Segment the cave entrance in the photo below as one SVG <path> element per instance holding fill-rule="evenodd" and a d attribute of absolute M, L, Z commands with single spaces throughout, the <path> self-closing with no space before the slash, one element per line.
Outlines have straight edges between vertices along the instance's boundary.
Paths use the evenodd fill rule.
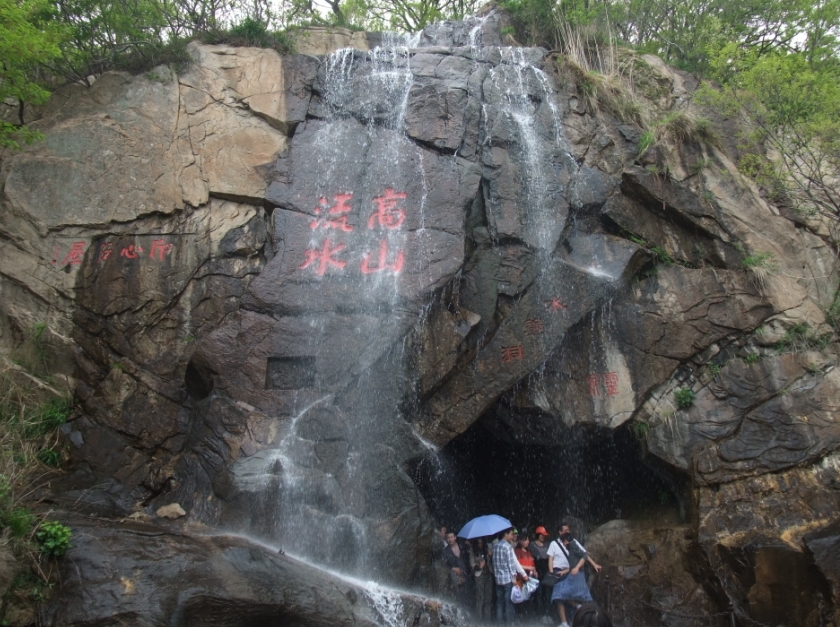
<path fill-rule="evenodd" d="M 452 441 L 435 456 L 424 458 L 415 468 L 414 479 L 438 524 L 457 530 L 472 517 L 494 512 L 531 531 L 538 525 L 545 525 L 552 536 L 561 520 L 574 518 L 590 528 L 618 518 L 684 521 L 688 490 L 688 476 L 644 451 L 643 444 L 628 425 L 613 429 L 588 426 L 561 427 L 538 412 L 514 412 L 497 404 L 463 434 Z M 539 424 L 553 424 L 552 433 L 539 429 Z M 528 430 L 511 428 L 511 424 L 529 424 Z"/>

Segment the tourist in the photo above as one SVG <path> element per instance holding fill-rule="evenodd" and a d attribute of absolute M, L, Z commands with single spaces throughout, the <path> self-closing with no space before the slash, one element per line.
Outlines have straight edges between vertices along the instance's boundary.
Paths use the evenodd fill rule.
<path fill-rule="evenodd" d="M 529 578 L 537 578 L 537 573 L 533 556 L 529 549 L 531 541 L 527 534 L 523 534 L 516 544 L 515 554 L 520 564 L 526 572 Z M 528 600 L 517 605 L 516 612 L 520 618 L 527 616 L 533 615 L 536 602 L 532 595 Z"/>
<path fill-rule="evenodd" d="M 493 575 L 491 571 L 488 546 L 485 538 L 478 538 L 472 542 L 472 549 L 470 553 L 470 566 L 474 575 L 473 579 L 475 586 L 475 618 L 480 621 L 485 620 L 490 620 L 492 616 Z"/>
<path fill-rule="evenodd" d="M 513 622 L 515 614 L 515 606 L 511 599 L 511 593 L 517 573 L 527 581 L 527 574 L 516 558 L 512 544 L 513 544 L 516 533 L 513 528 L 509 528 L 499 534 L 499 540 L 495 548 L 493 556 L 493 566 L 496 585 L 497 600 L 496 604 L 497 612 L 497 622 L 509 624 Z"/>
<path fill-rule="evenodd" d="M 579 541 L 572 536 L 571 542 L 585 555 L 586 559 L 592 566 L 596 572 L 600 572 L 602 568 L 601 565 L 597 564 L 591 556 Z M 561 533 L 567 533 L 572 534 L 571 529 L 569 525 L 564 522 L 561 526 Z"/>
<path fill-rule="evenodd" d="M 517 559 L 524 569 L 529 577 L 533 577 L 537 576 L 534 558 L 529 549 L 530 539 L 526 534 L 516 543 L 515 554 Z"/>
<path fill-rule="evenodd" d="M 468 576 L 470 571 L 468 566 L 469 562 L 469 557 L 466 547 L 459 542 L 454 532 L 449 531 L 446 536 L 447 544 L 443 551 L 443 558 L 450 572 L 450 584 L 458 602 L 465 609 L 471 607 L 471 593 Z"/>
<path fill-rule="evenodd" d="M 572 543 L 572 535 L 567 524 L 561 524 L 557 539 L 551 543 L 548 550 L 549 560 L 549 565 L 554 575 L 560 578 L 553 590 L 551 600 L 557 604 L 558 612 L 561 622 L 560 627 L 569 627 L 566 617 L 566 603 L 576 606 L 593 600 L 587 586 L 583 569 L 586 559 L 586 554 L 579 542 Z"/>
<path fill-rule="evenodd" d="M 572 627 L 613 627 L 612 623 L 608 615 L 594 603 L 587 603 L 580 606 L 576 612 L 572 623 Z"/>
<path fill-rule="evenodd" d="M 538 526 L 535 530 L 535 540 L 530 544 L 529 549 L 533 557 L 538 577 L 540 581 L 540 586 L 536 594 L 535 603 L 537 614 L 550 621 L 551 605 L 550 599 L 556 579 L 546 577 L 549 573 L 548 560 L 548 533 L 544 526 Z"/>
<path fill-rule="evenodd" d="M 447 540 L 448 530 L 447 526 L 441 525 L 438 531 L 442 545 L 442 548 L 447 548 L 448 544 Z"/>

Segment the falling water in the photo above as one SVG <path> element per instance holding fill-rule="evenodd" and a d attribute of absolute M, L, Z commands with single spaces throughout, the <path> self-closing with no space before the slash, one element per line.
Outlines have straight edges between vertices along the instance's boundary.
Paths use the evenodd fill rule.
<path fill-rule="evenodd" d="M 405 293 L 406 275 L 425 287 L 435 279 L 430 261 L 435 253 L 427 211 L 435 190 L 429 161 L 460 160 L 455 154 L 438 154 L 408 136 L 405 127 L 411 89 L 416 83 L 410 62 L 420 38 L 387 34 L 382 45 L 368 52 L 344 48 L 325 58 L 315 91 L 317 115 L 303 123 L 292 141 L 305 137 L 310 141 L 306 175 L 313 183 L 304 195 L 295 189 L 281 210 L 317 225 L 331 209 L 346 207 L 353 221 L 344 223 L 348 252 L 352 243 L 373 256 L 380 246 L 382 260 L 397 268 L 395 252 L 411 249 L 414 255 L 399 262 L 400 271 L 367 273 L 350 283 L 345 276 L 328 274 L 310 290 L 313 300 L 335 289 L 348 296 L 339 309 L 329 300 L 322 310 L 293 302 L 297 316 L 309 325 L 299 353 L 322 361 L 325 343 L 358 340 L 364 348 L 350 374 L 339 381 L 327 381 L 320 371 L 312 391 L 289 393 L 293 410 L 276 418 L 280 430 L 272 448 L 243 459 L 234 472 L 238 489 L 267 495 L 263 508 L 273 508 L 270 526 L 252 531 L 281 545 L 286 551 L 306 555 L 307 561 L 364 578 L 388 575 L 370 556 L 381 532 L 369 510 L 376 491 L 388 490 L 388 484 L 369 486 L 371 464 L 379 463 L 394 450 L 393 441 L 410 430 L 396 402 L 380 402 L 381 398 L 402 398 L 413 384 L 412 373 L 406 372 L 408 329 L 423 325 L 430 304 L 411 300 Z M 501 47 L 488 51 L 481 40 L 485 18 L 474 18 L 457 54 L 472 61 L 476 80 L 470 96 L 476 99 L 479 155 L 472 154 L 480 168 L 486 155 L 501 147 L 509 152 L 513 179 L 521 182 L 513 205 L 524 228 L 516 235 L 506 222 L 505 207 L 493 206 L 492 192 L 484 191 L 488 214 L 494 213 L 498 239 L 517 236 L 524 247 L 550 260 L 567 222 L 566 187 L 576 167 L 567 147 L 556 94 L 547 75 L 537 66 L 543 54 L 535 50 Z M 453 471 L 435 445 L 415 433 L 410 447 L 416 461 L 426 457 L 411 470 L 394 463 L 389 469 L 396 481 L 418 482 L 406 473 L 433 473 L 441 481 Z M 338 448 L 346 440 L 347 451 L 340 464 L 323 471 L 314 438 L 305 432 L 308 422 L 317 418 L 349 433 L 321 444 Z M 386 196 L 403 201 L 412 221 L 411 228 L 370 231 L 373 204 Z M 366 596 L 386 626 L 402 625 L 401 600 L 376 584 L 366 584 Z M 300 246 L 312 251 L 322 244 L 325 232 L 312 225 Z M 346 318 L 340 335 L 331 335 L 330 322 L 339 315 Z M 405 198 L 399 183 L 412 180 L 414 197 Z M 595 261 L 588 270 L 593 277 L 603 273 Z M 335 227 L 329 237 L 342 236 Z"/>

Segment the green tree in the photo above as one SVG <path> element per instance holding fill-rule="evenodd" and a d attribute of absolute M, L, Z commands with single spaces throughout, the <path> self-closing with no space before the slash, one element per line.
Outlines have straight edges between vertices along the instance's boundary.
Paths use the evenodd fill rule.
<path fill-rule="evenodd" d="M 0 0 L 0 101 L 4 110 L 0 116 L 0 147 L 20 148 L 20 143 L 30 143 L 39 137 L 38 133 L 32 131 L 24 125 L 24 103 L 41 104 L 49 97 L 49 92 L 43 85 L 41 67 L 46 63 L 60 55 L 59 45 L 64 36 L 65 30 L 62 24 L 56 21 L 50 5 L 46 0 Z"/>
<path fill-rule="evenodd" d="M 796 212 L 823 220 L 836 243 L 840 243 L 837 230 L 840 217 L 840 73 L 834 57 L 822 55 L 820 60 L 812 50 L 759 55 L 754 51 L 738 54 L 730 46 L 721 50 L 716 62 L 720 74 L 726 76 L 726 82 L 721 91 L 706 89 L 701 96 L 707 102 L 742 120 L 747 145 L 760 145 L 766 150 L 749 152 L 741 161 L 740 168 L 762 185 L 776 203 L 787 206 Z"/>

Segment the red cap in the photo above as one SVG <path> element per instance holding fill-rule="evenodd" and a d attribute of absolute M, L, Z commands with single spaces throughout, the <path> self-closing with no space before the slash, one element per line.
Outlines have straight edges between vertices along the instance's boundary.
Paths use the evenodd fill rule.
<path fill-rule="evenodd" d="M 540 526 L 535 529 L 535 533 L 538 534 L 542 535 L 547 536 L 549 535 L 544 526 Z"/>

